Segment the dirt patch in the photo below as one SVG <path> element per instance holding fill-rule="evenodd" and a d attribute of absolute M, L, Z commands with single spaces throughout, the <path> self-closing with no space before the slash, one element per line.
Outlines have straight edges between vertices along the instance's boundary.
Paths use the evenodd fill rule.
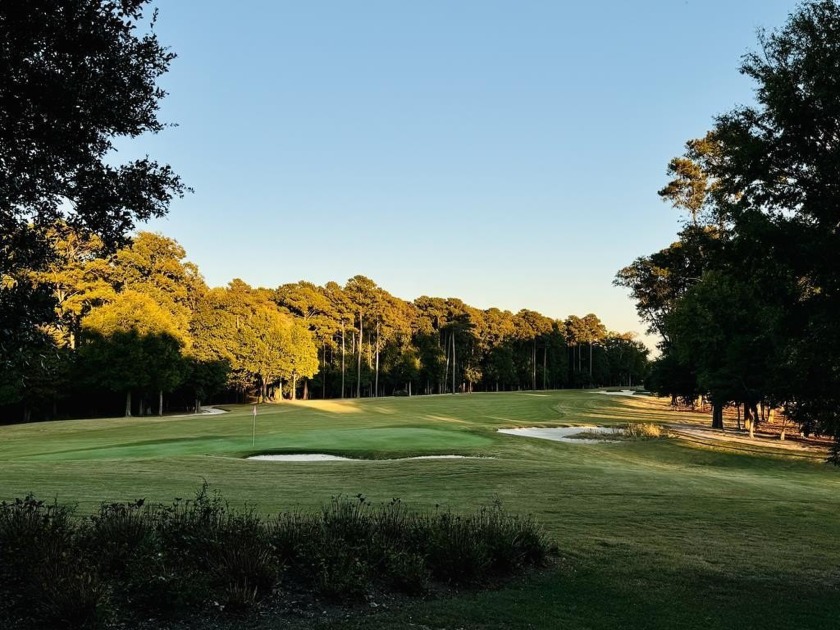
<path fill-rule="evenodd" d="M 787 435 L 785 440 L 780 440 L 780 434 L 772 431 L 757 431 L 752 439 L 747 431 L 734 428 L 722 430 L 699 426 L 695 424 L 667 424 L 666 427 L 671 434 L 691 442 L 712 445 L 728 445 L 741 451 L 764 452 L 771 450 L 779 450 L 794 454 L 827 457 L 830 440 L 818 438 L 807 438 L 797 435 Z"/>

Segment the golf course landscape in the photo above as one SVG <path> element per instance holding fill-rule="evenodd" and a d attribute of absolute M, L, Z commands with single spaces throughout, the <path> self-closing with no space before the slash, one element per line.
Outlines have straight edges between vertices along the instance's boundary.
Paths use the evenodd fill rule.
<path fill-rule="evenodd" d="M 840 472 L 818 455 L 759 446 L 747 449 L 725 441 L 686 440 L 664 431 L 661 438 L 574 444 L 497 433 L 500 428 L 588 425 L 610 426 L 636 422 L 707 426 L 708 415 L 673 412 L 663 399 L 604 395 L 594 391 L 547 391 L 260 404 L 255 419 L 252 406 L 230 406 L 225 413 L 173 417 L 76 420 L 0 427 L 0 499 L 9 500 L 32 492 L 39 498 L 77 505 L 77 514 L 94 513 L 102 502 L 125 501 L 171 502 L 174 497 L 191 497 L 204 481 L 235 507 L 251 506 L 264 515 L 295 508 L 316 509 L 336 495 L 365 495 L 374 505 L 398 497 L 410 509 L 450 508 L 456 514 L 499 500 L 510 513 L 531 514 L 559 548 L 558 558 L 547 568 L 482 591 L 470 589 L 403 602 L 396 606 L 358 606 L 345 618 L 325 617 L 324 627 L 835 628 L 840 609 Z M 319 453 L 346 456 L 360 461 L 292 462 L 247 460 L 248 455 L 270 453 Z M 461 455 L 469 458 L 405 460 L 427 455 Z"/>

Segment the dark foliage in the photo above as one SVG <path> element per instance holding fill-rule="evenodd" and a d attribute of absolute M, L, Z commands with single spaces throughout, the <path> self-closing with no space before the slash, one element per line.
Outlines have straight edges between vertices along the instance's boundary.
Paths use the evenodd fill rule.
<path fill-rule="evenodd" d="M 311 597 L 342 603 L 362 602 L 373 592 L 391 592 L 415 595 L 427 592 L 432 584 L 478 586 L 546 562 L 551 550 L 543 531 L 530 519 L 507 514 L 498 502 L 466 516 L 440 510 L 425 514 L 408 511 L 399 500 L 375 507 L 362 496 L 333 498 L 320 512 L 285 512 L 267 521 L 251 510 L 232 509 L 217 493 L 209 493 L 206 484 L 190 500 L 177 499 L 170 505 L 147 505 L 143 500 L 103 505 L 97 515 L 76 519 L 68 508 L 27 497 L 0 506 L 0 613 L 22 625 L 92 627 L 114 619 L 167 619 L 195 613 L 243 612 L 265 603 L 282 601 L 284 592 L 309 592 Z"/>
<path fill-rule="evenodd" d="M 6 384 L 0 394 L 0 402 L 20 400 L 43 355 L 49 354 L 36 327 L 54 317 L 49 287 L 33 287 L 26 273 L 43 268 L 53 255 L 44 232 L 60 218 L 75 228 L 98 233 L 111 248 L 122 243 L 136 222 L 163 215 L 172 197 L 185 193 L 185 187 L 169 166 L 144 158 L 114 166 L 110 155 L 114 139 L 158 132 L 165 126 L 157 119 L 158 103 L 165 93 L 155 85 L 175 55 L 163 47 L 152 32 L 140 30 L 146 0 L 65 0 L 31 0 L 0 3 L 0 146 L 0 379 Z"/>

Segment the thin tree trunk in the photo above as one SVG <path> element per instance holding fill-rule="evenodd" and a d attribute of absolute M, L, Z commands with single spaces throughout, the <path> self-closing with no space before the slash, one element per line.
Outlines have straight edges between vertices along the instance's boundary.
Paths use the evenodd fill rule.
<path fill-rule="evenodd" d="M 447 335 L 445 343 L 446 353 L 445 373 L 444 374 L 443 385 L 441 388 L 439 393 L 445 393 L 445 388 L 448 381 L 449 367 L 449 359 L 450 361 L 449 352 L 450 348 L 449 339 Z"/>
<path fill-rule="evenodd" d="M 296 381 L 297 377 L 295 373 L 293 373 L 292 376 L 291 394 L 290 395 L 291 400 L 296 400 Z"/>
<path fill-rule="evenodd" d="M 358 341 L 357 364 L 357 386 L 356 397 L 361 398 L 361 370 L 362 348 L 362 339 L 363 329 L 362 312 L 359 310 L 359 334 Z"/>
<path fill-rule="evenodd" d="M 163 390 L 159 390 L 159 400 L 158 415 L 161 416 L 163 415 Z"/>
<path fill-rule="evenodd" d="M 452 393 L 455 394 L 456 392 L 456 367 L 455 344 L 455 336 L 453 330 L 452 339 Z"/>
<path fill-rule="evenodd" d="M 375 368 L 375 397 L 379 397 L 379 343 L 380 339 L 379 337 L 380 323 L 377 319 L 376 328 L 376 345 Z"/>
<path fill-rule="evenodd" d="M 344 320 L 342 320 L 342 332 L 341 341 L 342 345 L 341 368 L 341 393 L 340 397 L 343 399 L 345 396 L 345 335 Z"/>
<path fill-rule="evenodd" d="M 543 390 L 547 389 L 546 382 L 547 384 L 547 342 L 544 348 L 543 373 Z"/>
<path fill-rule="evenodd" d="M 128 390 L 126 396 L 125 417 L 131 417 L 132 414 L 131 411 L 132 402 L 131 397 L 131 392 L 132 391 Z"/>
<path fill-rule="evenodd" d="M 532 390 L 536 390 L 536 335 L 533 340 L 532 353 Z"/>
<path fill-rule="evenodd" d="M 744 402 L 744 427 L 749 431 L 751 439 L 753 436 L 753 424 L 754 422 L 752 417 L 751 408 L 749 402 Z"/>
<path fill-rule="evenodd" d="M 303 381 L 303 388 L 302 399 L 304 400 L 308 400 L 309 398 L 308 383 L 308 379 L 305 378 Z"/>

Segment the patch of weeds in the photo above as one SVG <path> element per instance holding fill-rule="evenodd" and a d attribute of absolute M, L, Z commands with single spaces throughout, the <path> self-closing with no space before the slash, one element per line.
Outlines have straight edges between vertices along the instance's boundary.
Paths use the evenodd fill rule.
<path fill-rule="evenodd" d="M 118 580 L 124 578 L 126 569 L 136 557 L 147 554 L 153 545 L 154 519 L 148 510 L 144 508 L 145 502 L 142 498 L 134 502 L 101 504 L 98 514 L 91 517 L 81 528 L 81 544 L 96 561 L 101 572 L 108 577 Z"/>
<path fill-rule="evenodd" d="M 281 564 L 273 553 L 269 544 L 266 530 L 258 516 L 251 512 L 232 515 L 224 528 L 219 540 L 209 547 L 207 561 L 212 581 L 222 589 L 221 598 L 229 608 L 239 610 L 249 607 L 273 591 L 277 582 Z"/>
<path fill-rule="evenodd" d="M 43 567 L 38 580 L 38 611 L 40 619 L 47 622 L 54 627 L 91 628 L 99 625 L 110 616 L 111 609 L 108 585 L 99 575 L 93 567 L 81 565 L 74 560 L 65 556 Z"/>
<path fill-rule="evenodd" d="M 174 617 L 182 614 L 187 610 L 199 607 L 210 598 L 210 581 L 207 575 L 187 567 L 182 566 L 168 558 L 160 551 L 153 555 L 135 559 L 126 569 L 126 579 L 122 584 L 125 606 L 137 614 L 148 616 Z"/>
<path fill-rule="evenodd" d="M 431 579 L 431 573 L 427 565 L 426 558 L 418 552 L 408 551 L 400 549 L 384 549 L 382 561 L 382 571 L 387 585 L 399 592 L 411 595 L 418 595 L 424 593 L 428 590 Z"/>
<path fill-rule="evenodd" d="M 426 518 L 424 524 L 427 531 L 427 543 L 425 551 L 431 572 L 435 578 L 447 583 L 460 584 L 474 582 L 485 574 L 491 563 L 491 557 L 481 530 L 475 526 L 474 518 L 454 514 L 450 510 L 440 512 Z"/>
<path fill-rule="evenodd" d="M 0 606 L 7 612 L 21 612 L 28 614 L 37 607 L 44 582 L 42 573 L 54 568 L 55 563 L 75 545 L 73 525 L 70 520 L 72 508 L 55 503 L 49 504 L 30 495 L 0 504 Z"/>
<path fill-rule="evenodd" d="M 665 436 L 665 433 L 660 425 L 652 423 L 633 422 L 635 423 L 628 423 L 622 430 L 625 436 L 631 439 L 657 439 Z"/>

